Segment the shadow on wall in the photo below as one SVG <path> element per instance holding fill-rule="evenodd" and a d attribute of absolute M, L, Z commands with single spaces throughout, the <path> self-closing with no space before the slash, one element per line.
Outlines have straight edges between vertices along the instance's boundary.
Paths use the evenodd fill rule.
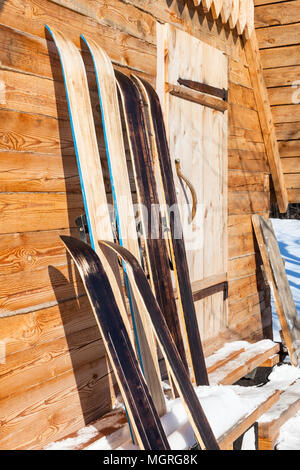
<path fill-rule="evenodd" d="M 110 388 L 113 381 L 109 375 L 108 362 L 105 357 L 104 346 L 93 314 L 82 284 L 78 271 L 74 269 L 70 258 L 68 255 L 68 280 L 56 267 L 48 266 L 49 276 L 58 304 L 68 346 L 82 412 L 85 424 L 88 424 L 110 410 L 112 397 Z M 71 124 L 68 118 L 68 109 L 65 91 L 62 92 L 63 75 L 58 52 L 50 34 L 46 30 L 46 37 L 54 83 L 61 149 L 62 160 L 64 172 L 69 222 L 71 236 L 79 239 L 79 231 L 75 226 L 74 219 L 84 213 L 84 207 L 78 208 L 78 213 L 74 213 L 74 205 L 72 201 L 74 193 L 81 194 L 75 151 L 72 135 Z M 79 285 L 80 297 L 75 291 Z"/>

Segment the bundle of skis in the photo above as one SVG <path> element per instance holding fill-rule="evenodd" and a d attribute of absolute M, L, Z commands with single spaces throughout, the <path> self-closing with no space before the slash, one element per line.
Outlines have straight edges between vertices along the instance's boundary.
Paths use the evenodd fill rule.
<path fill-rule="evenodd" d="M 199 402 L 189 375 L 188 362 L 191 366 L 193 379 L 196 385 L 208 385 L 208 379 L 194 305 L 183 238 L 177 238 L 174 232 L 176 223 L 180 220 L 169 152 L 162 112 L 157 94 L 149 83 L 135 76 L 129 77 L 119 72 L 115 72 L 108 56 L 93 39 L 82 37 L 92 56 L 96 75 L 109 170 L 118 230 L 119 244 L 115 243 L 106 201 L 106 196 L 85 67 L 80 52 L 62 33 L 46 25 L 58 49 L 63 72 L 78 167 L 91 246 L 72 237 L 61 237 L 81 276 L 123 398 L 134 435 L 140 448 L 147 450 L 169 450 L 169 444 L 159 417 L 165 412 L 165 402 L 163 394 L 152 393 L 161 389 L 155 346 L 153 347 L 153 332 L 165 360 L 174 396 L 180 396 L 183 402 L 196 438 L 202 449 L 219 449 L 218 444 Z M 162 180 L 161 192 L 165 206 L 174 208 L 172 213 L 165 212 L 166 223 L 169 228 L 167 244 L 163 237 L 147 237 L 145 241 L 150 284 L 141 266 L 139 245 L 136 233 L 129 232 L 128 224 L 122 215 L 121 199 L 125 196 L 131 197 L 118 98 L 118 90 L 121 98 L 139 203 L 150 211 L 153 204 L 160 204 L 156 182 L 158 176 Z M 135 333 L 133 338 L 124 301 L 118 262 L 118 257 L 123 263 Z M 188 345 L 188 360 L 186 355 L 178 318 L 170 270 L 170 262 L 174 268 L 179 304 Z M 141 212 L 143 230 L 147 231 L 147 218 Z M 157 218 L 158 229 L 162 224 L 161 215 Z"/>

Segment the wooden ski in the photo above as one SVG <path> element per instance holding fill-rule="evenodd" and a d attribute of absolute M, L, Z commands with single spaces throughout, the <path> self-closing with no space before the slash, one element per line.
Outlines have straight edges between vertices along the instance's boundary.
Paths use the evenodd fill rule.
<path fill-rule="evenodd" d="M 60 57 L 65 85 L 71 125 L 79 175 L 91 245 L 100 257 L 110 281 L 116 300 L 124 321 L 130 331 L 129 321 L 124 299 L 117 257 L 111 258 L 111 254 L 102 252 L 96 240 L 103 238 L 114 241 L 107 203 L 106 194 L 95 129 L 87 79 L 84 64 L 80 53 L 76 46 L 59 31 L 47 25 L 45 26 L 53 38 Z M 98 209 L 101 204 L 101 211 Z"/>
<path fill-rule="evenodd" d="M 77 267 L 83 282 L 108 355 L 122 395 L 130 421 L 139 445 L 142 450 L 170 450 L 169 444 L 142 373 L 139 366 L 126 329 L 112 291 L 109 281 L 99 257 L 87 244 L 72 237 L 61 236 L 62 241 Z"/>
<path fill-rule="evenodd" d="M 115 70 L 123 107 L 136 185 L 145 240 L 145 244 L 151 281 L 154 289 L 155 295 L 182 360 L 187 370 L 188 369 L 178 316 L 171 276 L 169 258 L 165 240 L 163 236 L 162 217 L 159 208 L 159 203 L 153 167 L 153 160 L 149 145 L 143 108 L 139 91 L 135 83 L 127 76 Z"/>
<path fill-rule="evenodd" d="M 51 27 L 46 26 L 53 38 L 58 50 L 62 66 L 71 123 L 79 173 L 91 244 L 101 258 L 110 281 L 118 306 L 131 337 L 130 327 L 122 289 L 120 274 L 117 259 L 110 259 L 111 255 L 100 250 L 96 240 L 103 238 L 114 241 L 108 208 L 95 128 L 85 67 L 80 53 L 76 46 L 60 32 Z M 143 368 L 153 400 L 160 414 L 165 413 L 165 402 L 161 386 L 156 349 L 152 332 L 144 329 L 140 316 L 143 315 L 143 305 L 135 305 L 132 300 L 132 316 L 136 323 L 138 349 L 141 353 L 141 359 Z M 116 170 L 119 164 L 119 154 L 115 148 L 116 153 L 109 152 L 109 156 L 114 155 L 114 159 L 110 158 L 109 162 L 113 168 L 114 179 L 112 185 L 115 193 L 122 196 L 119 187 L 123 183 L 122 188 L 126 187 L 127 169 L 122 168 L 119 178 Z M 107 129 L 107 119 L 105 120 L 106 142 L 119 142 L 123 135 L 117 133 L 119 120 L 118 108 L 114 105 L 111 109 L 112 118 L 116 124 L 115 128 Z M 107 82 L 110 80 L 109 59 L 103 64 L 103 80 Z M 122 230 L 122 234 L 125 239 L 124 228 L 128 222 L 124 217 L 118 217 Z M 101 102 L 107 111 L 109 104 L 105 102 L 105 95 Z M 132 296 L 129 289 L 129 295 L 133 299 L 137 296 Z M 132 243 L 128 243 L 128 247 L 132 248 Z M 128 238 L 130 233 L 126 232 Z"/>
<path fill-rule="evenodd" d="M 136 285 L 139 293 L 146 307 L 147 315 L 147 320 L 152 327 L 165 360 L 168 366 L 177 389 L 184 405 L 194 432 L 197 439 L 202 449 L 213 450 L 220 449 L 213 433 L 185 368 L 168 328 L 164 317 L 156 300 L 145 275 L 137 260 L 128 250 L 114 243 L 107 241 L 99 241 L 100 246 L 104 245 L 110 248 L 126 262 L 129 277 L 131 277 Z"/>
<path fill-rule="evenodd" d="M 208 377 L 197 320 L 190 280 L 182 228 L 173 175 L 165 129 L 163 116 L 158 96 L 152 86 L 144 80 L 132 75 L 140 91 L 143 100 L 145 113 L 147 117 L 148 131 L 149 136 L 152 146 L 152 151 L 155 156 L 162 188 L 165 207 L 165 214 L 170 231 L 170 235 L 169 240 L 176 281 L 179 303 L 185 327 L 190 359 L 194 378 L 197 385 L 208 385 Z M 169 212 L 169 208 L 173 209 Z M 178 238 L 178 233 L 181 234 Z"/>

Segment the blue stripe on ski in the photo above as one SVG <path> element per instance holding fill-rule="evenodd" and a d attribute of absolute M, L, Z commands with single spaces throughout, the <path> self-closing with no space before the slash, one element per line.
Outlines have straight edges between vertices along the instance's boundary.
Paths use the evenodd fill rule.
<path fill-rule="evenodd" d="M 52 32 L 50 27 L 45 23 L 45 28 L 50 34 L 56 46 L 60 59 L 64 81 L 66 93 L 69 114 L 75 150 L 76 158 L 78 169 L 83 200 L 89 233 L 90 237 L 91 247 L 95 252 L 95 243 L 92 230 L 89 214 L 85 191 L 83 178 L 81 169 L 80 160 L 77 144 L 73 121 L 67 84 L 63 62 L 61 53 L 59 48 L 55 40 L 54 34 Z M 143 368 L 140 354 L 141 355 L 138 342 L 135 322 L 133 313 L 132 315 L 132 320 L 137 342 L 138 352 L 139 357 L 142 370 Z M 125 411 L 127 418 L 129 426 L 130 433 L 133 443 L 135 443 L 134 437 L 128 413 L 125 406 Z M 129 294 L 129 300 L 131 312 L 133 312 L 132 300 Z M 127 275 L 125 274 L 126 285 L 128 288 L 128 282 Z M 126 268 L 124 265 L 125 273 L 126 273 Z M 107 144 L 105 135 L 105 137 L 106 146 Z M 100 99 L 100 103 L 102 107 L 102 105 Z"/>
<path fill-rule="evenodd" d="M 45 27 L 51 35 L 53 39 L 59 54 L 63 75 L 65 88 L 69 113 L 71 126 L 76 157 L 79 175 L 81 188 L 83 199 L 88 228 L 90 237 L 91 246 L 95 251 L 95 242 L 93 236 L 88 208 L 85 191 L 83 178 L 80 163 L 80 159 L 77 144 L 76 138 L 76 134 L 74 128 L 71 109 L 70 102 L 65 74 L 62 57 L 60 50 L 55 40 L 55 37 L 50 28 L 46 23 Z"/>

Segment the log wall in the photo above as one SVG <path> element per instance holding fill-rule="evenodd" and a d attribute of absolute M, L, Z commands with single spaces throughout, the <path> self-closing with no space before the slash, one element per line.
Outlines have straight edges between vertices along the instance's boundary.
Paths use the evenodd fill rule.
<path fill-rule="evenodd" d="M 271 4 L 268 0 L 255 0 L 255 23 L 257 36 L 259 44 L 265 81 L 267 88 L 276 130 L 277 137 L 289 202 L 294 203 L 300 203 L 300 46 L 299 42 L 300 26 L 300 0 L 285 1 L 273 0 Z"/>
<path fill-rule="evenodd" d="M 229 243 L 229 310 L 228 329 L 216 340 L 220 344 L 231 339 L 260 339 L 270 326 L 270 301 L 260 270 L 260 262 L 251 224 L 251 213 L 269 214 L 269 171 L 253 92 L 241 39 L 237 35 L 188 2 L 172 0 L 111 0 L 9 0 L 0 2 L 0 207 L 1 211 L 0 246 L 0 344 L 6 355 L 0 366 L 0 449 L 37 449 L 78 429 L 110 410 L 115 396 L 115 382 L 82 284 L 59 239 L 60 234 L 79 236 L 75 218 L 84 212 L 59 57 L 53 43 L 45 32 L 45 23 L 60 28 L 81 48 L 80 33 L 86 33 L 98 40 L 117 66 L 126 71 L 134 70 L 155 84 L 156 64 L 156 21 L 169 22 L 226 52 L 230 56 L 229 125 L 229 208 L 228 221 Z M 84 51 L 92 91 L 95 95 L 95 117 L 101 122 L 90 56 Z M 205 344 L 207 353 L 217 344 L 215 338 Z M 99 146 L 103 151 L 103 139 L 99 130 Z M 109 191 L 108 175 L 105 171 Z"/>

